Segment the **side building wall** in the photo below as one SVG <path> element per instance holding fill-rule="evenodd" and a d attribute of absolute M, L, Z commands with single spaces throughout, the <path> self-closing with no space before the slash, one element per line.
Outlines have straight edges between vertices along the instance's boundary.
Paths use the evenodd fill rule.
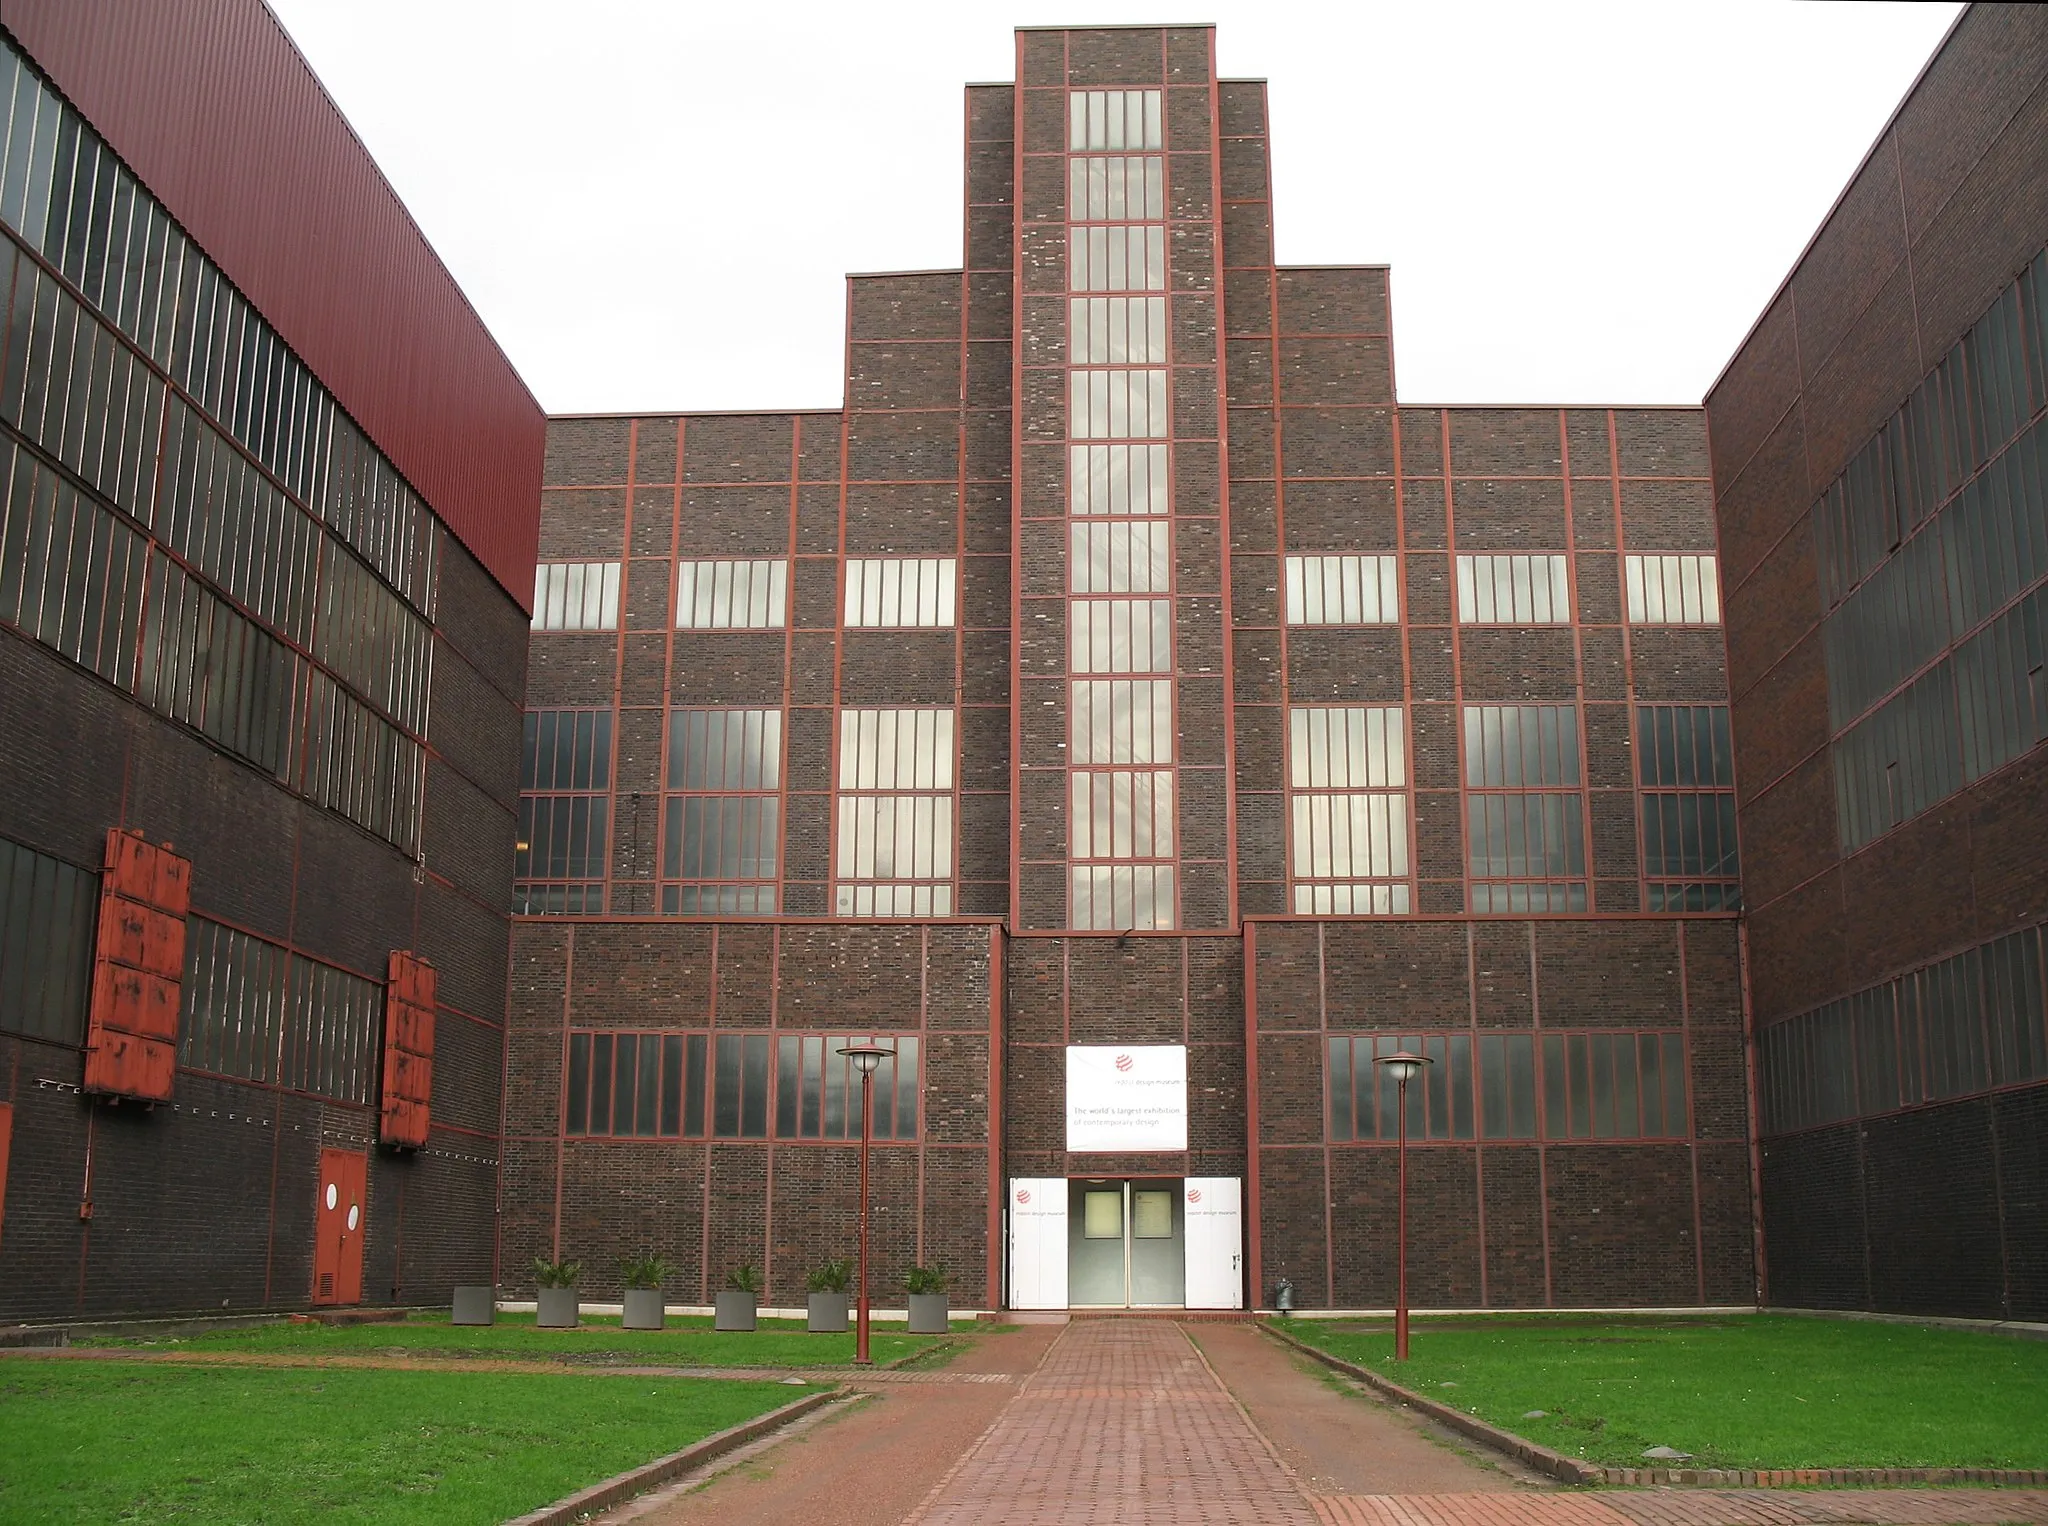
<path fill-rule="evenodd" d="M 2048 513 L 2038 461 L 2048 382 L 2048 192 L 2039 151 L 2048 116 L 2048 9 L 1972 6 L 1954 28 L 1707 399 L 1727 620 L 1753 989 L 1760 1058 L 1763 1205 L 1772 1303 L 2037 1320 L 2048 1312 L 2048 1042 L 2039 941 L 2048 879 L 2048 815 L 2042 812 L 2048 712 L 2035 636 Z"/>

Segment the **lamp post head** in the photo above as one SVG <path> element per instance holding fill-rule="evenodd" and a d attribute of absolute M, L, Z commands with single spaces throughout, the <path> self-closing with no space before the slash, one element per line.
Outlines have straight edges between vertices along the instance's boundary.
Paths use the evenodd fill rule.
<path fill-rule="evenodd" d="M 1419 1075 L 1424 1066 L 1434 1062 L 1427 1057 L 1407 1051 L 1400 1051 L 1395 1053 L 1375 1057 L 1373 1063 L 1385 1067 L 1399 1084 L 1404 1085 Z"/>
<path fill-rule="evenodd" d="M 868 1043 L 860 1043 L 841 1048 L 838 1053 L 851 1059 L 864 1080 L 870 1077 L 884 1060 L 895 1056 L 897 1050 Z"/>

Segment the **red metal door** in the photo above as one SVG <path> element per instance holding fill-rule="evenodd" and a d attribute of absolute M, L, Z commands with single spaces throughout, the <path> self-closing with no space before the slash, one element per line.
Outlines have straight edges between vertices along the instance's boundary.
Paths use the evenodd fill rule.
<path fill-rule="evenodd" d="M 363 1245 L 366 1214 L 367 1155 L 361 1152 L 322 1149 L 316 1218 L 315 1276 L 313 1304 L 359 1304 L 362 1294 Z"/>

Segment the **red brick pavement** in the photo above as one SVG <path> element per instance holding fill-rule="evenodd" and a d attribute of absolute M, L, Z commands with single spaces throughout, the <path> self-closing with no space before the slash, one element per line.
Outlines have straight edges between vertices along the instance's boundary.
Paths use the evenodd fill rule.
<path fill-rule="evenodd" d="M 1176 1324 L 1160 1321 L 1087 1320 L 1070 1323 L 1012 1402 L 911 1520 L 919 1526 L 1186 1526 L 1212 1522 L 1262 1526 L 1312 1526 L 1317 1517 L 1294 1481 Z"/>

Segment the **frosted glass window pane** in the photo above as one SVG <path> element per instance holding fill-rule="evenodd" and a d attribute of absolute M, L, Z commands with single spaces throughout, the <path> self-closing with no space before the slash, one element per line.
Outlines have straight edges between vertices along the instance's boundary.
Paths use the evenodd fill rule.
<path fill-rule="evenodd" d="M 1458 616 L 1461 623 L 1520 625 L 1569 623 L 1569 587 L 1565 556 L 1560 555 L 1460 554 L 1456 561 Z"/>
<path fill-rule="evenodd" d="M 542 564 L 537 567 L 533 628 L 540 631 L 617 630 L 621 567 L 617 561 Z"/>
<path fill-rule="evenodd" d="M 706 560 L 683 561 L 678 567 L 676 622 L 678 629 L 779 629 L 786 625 L 788 561 L 781 559 L 739 560 Z"/>
<path fill-rule="evenodd" d="M 1285 558 L 1286 620 L 1291 625 L 1355 625 L 1399 622 L 1398 559 L 1394 555 L 1289 556 Z"/>
<path fill-rule="evenodd" d="M 847 560 L 844 623 L 851 628 L 945 628 L 955 624 L 957 593 L 957 558 L 874 558 Z"/>
<path fill-rule="evenodd" d="M 1636 624 L 1719 624 L 1720 618 L 1717 559 L 1711 555 L 1656 555 L 1628 554 L 1624 559 L 1629 622 Z"/>

